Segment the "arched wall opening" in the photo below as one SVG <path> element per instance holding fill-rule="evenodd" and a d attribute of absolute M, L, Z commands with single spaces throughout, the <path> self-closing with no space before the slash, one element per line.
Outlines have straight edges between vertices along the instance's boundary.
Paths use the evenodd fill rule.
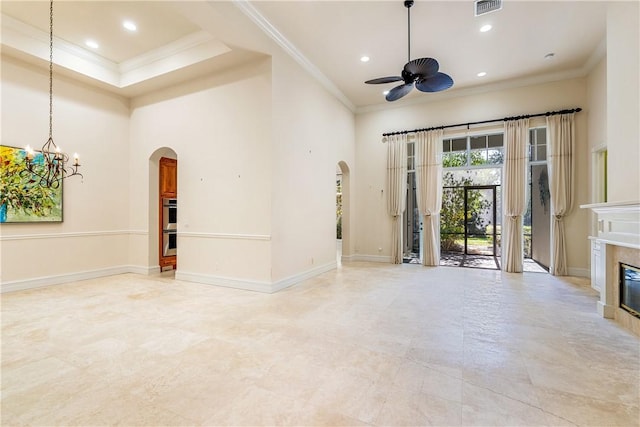
<path fill-rule="evenodd" d="M 336 205 L 337 219 L 336 234 L 339 238 L 337 243 L 339 253 L 338 266 L 344 260 L 348 260 L 351 256 L 352 252 L 351 247 L 351 233 L 350 218 L 351 214 L 350 191 L 350 171 L 346 162 L 342 161 L 337 163 L 336 176 Z"/>
<path fill-rule="evenodd" d="M 159 169 L 160 160 L 162 157 L 177 160 L 177 154 L 173 149 L 166 147 L 161 147 L 152 153 L 149 159 L 149 171 L 148 204 L 148 260 L 149 266 L 160 267 L 160 253 L 159 249 L 160 245 L 161 237 L 159 229 L 160 213 L 160 194 Z"/>

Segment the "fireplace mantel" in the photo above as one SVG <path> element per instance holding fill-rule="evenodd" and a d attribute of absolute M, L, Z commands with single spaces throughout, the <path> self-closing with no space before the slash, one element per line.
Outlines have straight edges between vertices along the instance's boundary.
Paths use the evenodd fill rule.
<path fill-rule="evenodd" d="M 590 209 L 597 215 L 597 236 L 590 236 L 591 244 L 591 277 L 592 287 L 600 292 L 600 300 L 598 304 L 598 311 L 603 317 L 612 318 L 640 336 L 640 319 L 636 318 L 619 307 L 619 263 L 624 262 L 640 268 L 640 201 L 629 201 L 627 202 L 615 202 L 581 205 L 581 208 Z"/>
<path fill-rule="evenodd" d="M 597 215 L 597 236 L 594 237 L 605 243 L 637 249 L 640 249 L 640 201 L 627 201 L 629 202 L 603 203 L 581 205 L 581 208 L 587 208 L 593 210 Z"/>

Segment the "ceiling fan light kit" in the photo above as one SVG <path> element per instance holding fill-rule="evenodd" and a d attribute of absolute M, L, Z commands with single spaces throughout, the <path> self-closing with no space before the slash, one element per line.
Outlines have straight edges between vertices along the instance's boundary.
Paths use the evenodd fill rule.
<path fill-rule="evenodd" d="M 439 71 L 439 64 L 437 60 L 433 58 L 419 58 L 411 61 L 410 18 L 410 8 L 414 5 L 414 0 L 405 0 L 403 5 L 407 8 L 408 22 L 408 60 L 403 69 L 400 76 L 392 76 L 373 79 L 365 81 L 366 84 L 381 84 L 402 81 L 402 84 L 391 89 L 385 98 L 388 101 L 394 101 L 401 98 L 409 93 L 414 87 L 423 92 L 437 92 L 446 90 L 453 86 L 453 79 L 448 75 Z"/>

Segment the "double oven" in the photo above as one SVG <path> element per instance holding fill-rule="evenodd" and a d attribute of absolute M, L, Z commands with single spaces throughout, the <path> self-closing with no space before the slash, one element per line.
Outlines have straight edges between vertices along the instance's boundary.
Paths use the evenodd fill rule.
<path fill-rule="evenodd" d="M 177 255 L 177 198 L 162 198 L 162 207 L 163 211 L 162 215 L 163 221 L 162 231 L 163 251 L 163 256 L 173 256 Z"/>

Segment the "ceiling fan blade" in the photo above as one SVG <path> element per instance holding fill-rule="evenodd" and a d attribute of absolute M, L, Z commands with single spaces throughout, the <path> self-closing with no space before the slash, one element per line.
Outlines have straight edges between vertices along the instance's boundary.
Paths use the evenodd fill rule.
<path fill-rule="evenodd" d="M 378 78 L 366 81 L 364 82 L 367 84 L 380 84 L 394 82 L 403 80 L 403 78 L 399 76 L 389 76 L 391 77 L 386 77 Z"/>
<path fill-rule="evenodd" d="M 423 92 L 437 92 L 446 90 L 453 86 L 453 79 L 449 75 L 439 72 L 437 74 L 431 77 L 420 79 L 415 84 L 417 89 Z"/>
<path fill-rule="evenodd" d="M 432 58 L 419 58 L 409 62 L 404 66 L 404 70 L 414 75 L 420 75 L 423 77 L 429 77 L 435 75 L 439 69 L 439 65 L 438 61 Z"/>
<path fill-rule="evenodd" d="M 390 90 L 386 97 L 385 97 L 387 101 L 394 101 L 401 98 L 407 94 L 411 91 L 413 87 L 413 83 L 409 83 L 397 86 Z"/>

